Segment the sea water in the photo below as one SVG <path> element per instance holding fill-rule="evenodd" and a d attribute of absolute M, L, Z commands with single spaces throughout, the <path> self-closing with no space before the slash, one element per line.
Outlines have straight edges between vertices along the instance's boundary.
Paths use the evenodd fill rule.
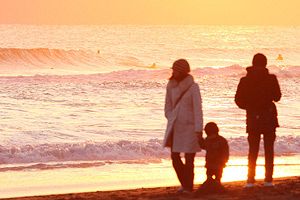
<path fill-rule="evenodd" d="M 283 95 L 281 101 L 276 104 L 278 109 L 280 126 L 277 130 L 277 137 L 275 145 L 275 177 L 299 175 L 300 131 L 300 89 L 299 85 L 300 79 L 300 27 L 188 26 L 38 26 L 0 25 L 0 150 L 0 197 L 134 188 L 179 185 L 169 159 L 169 149 L 164 149 L 161 145 L 166 125 L 163 109 L 167 80 L 171 73 L 170 68 L 173 61 L 179 58 L 185 58 L 190 62 L 193 76 L 200 87 L 203 102 L 204 122 L 214 121 L 220 126 L 220 134 L 229 140 L 231 158 L 224 172 L 223 181 L 242 180 L 246 178 L 248 145 L 245 130 L 245 111 L 238 109 L 234 102 L 235 91 L 240 78 L 246 73 L 245 68 L 251 64 L 252 56 L 258 52 L 267 54 L 269 71 L 277 75 Z M 205 152 L 200 152 L 196 160 L 196 183 L 201 183 L 205 178 L 205 173 L 203 156 Z M 264 178 L 263 159 L 259 157 L 258 178 Z M 283 60 L 277 59 L 279 54 L 283 55 Z M 263 145 L 259 154 L 263 155 Z"/>

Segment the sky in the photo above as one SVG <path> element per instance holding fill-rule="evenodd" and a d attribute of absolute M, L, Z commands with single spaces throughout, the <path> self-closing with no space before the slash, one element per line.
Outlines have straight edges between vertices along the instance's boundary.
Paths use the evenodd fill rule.
<path fill-rule="evenodd" d="M 80 25 L 85 24 L 89 25 L 114 24 L 130 24 L 161 25 L 170 24 L 179 25 L 183 24 L 216 25 L 277 25 L 300 26 L 300 0 L 0 0 L 0 24 L 47 24 L 70 25 Z"/>

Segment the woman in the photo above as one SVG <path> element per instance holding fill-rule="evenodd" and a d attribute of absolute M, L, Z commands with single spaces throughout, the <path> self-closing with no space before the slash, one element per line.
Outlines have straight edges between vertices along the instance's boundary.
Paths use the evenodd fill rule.
<path fill-rule="evenodd" d="M 167 118 L 168 122 L 164 140 L 164 147 L 171 147 L 171 157 L 173 166 L 182 187 L 177 191 L 182 192 L 190 192 L 193 190 L 194 170 L 194 159 L 196 152 L 201 151 L 198 141 L 198 137 L 202 137 L 203 123 L 202 103 L 199 86 L 196 82 L 195 84 L 193 77 L 189 74 L 190 70 L 190 67 L 188 63 L 185 59 L 179 59 L 173 63 L 172 69 L 173 71 L 172 75 L 167 85 L 167 89 L 165 103 L 165 117 Z M 180 153 L 184 153 L 185 163 L 182 162 Z"/>

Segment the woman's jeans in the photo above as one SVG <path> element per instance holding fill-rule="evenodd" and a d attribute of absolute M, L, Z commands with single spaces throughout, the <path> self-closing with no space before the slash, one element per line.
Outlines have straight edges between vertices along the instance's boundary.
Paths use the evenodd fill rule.
<path fill-rule="evenodd" d="M 275 131 L 271 131 L 267 132 L 265 131 L 264 133 L 256 132 L 250 132 L 248 135 L 249 150 L 248 159 L 248 178 L 247 182 L 250 183 L 255 183 L 256 163 L 257 159 L 259 150 L 259 147 L 261 135 L 263 135 L 264 146 L 265 160 L 265 182 L 272 182 L 273 170 L 274 164 L 274 147 L 275 137 L 276 139 Z"/>
<path fill-rule="evenodd" d="M 193 190 L 194 172 L 194 160 L 196 153 L 184 153 L 185 163 L 182 162 L 181 158 L 180 153 L 176 152 L 171 152 L 172 163 L 178 178 L 182 186 L 185 190 L 191 191 Z"/>

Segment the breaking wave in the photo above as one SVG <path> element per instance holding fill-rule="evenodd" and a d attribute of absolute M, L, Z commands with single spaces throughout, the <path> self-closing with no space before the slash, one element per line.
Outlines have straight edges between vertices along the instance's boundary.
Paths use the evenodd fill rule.
<path fill-rule="evenodd" d="M 0 48 L 0 69 L 9 71 L 9 73 L 13 73 L 13 70 L 25 70 L 60 69 L 77 71 L 77 75 L 81 71 L 86 71 L 90 70 L 90 73 L 108 73 L 109 76 L 123 76 L 134 75 L 135 71 L 141 77 L 145 76 L 157 78 L 166 78 L 166 74 L 169 74 L 169 66 L 156 66 L 154 62 L 152 65 L 136 57 L 123 55 L 102 54 L 101 52 L 94 52 L 90 50 L 66 50 L 60 49 L 38 48 L 27 49 L 15 48 Z M 239 75 L 245 73 L 245 68 L 238 65 L 217 68 L 207 67 L 194 69 L 193 74 L 201 76 L 206 75 Z M 271 72 L 284 76 L 300 76 L 300 66 L 268 66 Z M 50 70 L 48 74 L 55 74 L 55 70 L 51 73 Z"/>
<path fill-rule="evenodd" d="M 162 148 L 162 141 L 158 139 L 152 139 L 148 141 L 130 141 L 124 140 L 116 142 L 107 142 L 97 143 L 89 142 L 69 144 L 47 144 L 18 146 L 8 147 L 0 146 L 0 164 L 34 163 L 60 162 L 75 161 L 97 161 L 95 165 L 100 165 L 106 162 L 124 161 L 129 162 L 143 161 L 152 162 L 155 160 L 169 158 L 169 149 L 165 148 Z M 300 153 L 300 136 L 292 137 L 294 136 L 279 136 L 275 144 L 275 151 L 276 155 L 291 155 Z M 241 137 L 228 139 L 230 148 L 230 155 L 237 156 L 246 156 L 248 152 L 247 138 L 243 136 Z M 205 155 L 202 151 L 199 155 Z M 86 164 L 87 168 L 91 164 Z M 260 152 L 264 152 L 262 148 Z"/>
<path fill-rule="evenodd" d="M 143 66 L 142 62 L 138 59 L 134 57 L 130 56 L 112 55 L 105 55 L 100 52 L 94 52 L 90 50 L 66 50 L 60 49 L 38 48 L 27 49 L 15 48 L 0 48 L 0 69 L 9 69 L 9 70 L 13 69 L 17 70 L 24 69 L 28 70 L 35 69 L 61 69 L 86 70 L 92 70 L 105 71 L 103 67 L 115 67 L 124 66 L 126 70 L 126 66 L 137 67 L 141 67 Z"/>
<path fill-rule="evenodd" d="M 48 66 L 67 65 L 76 65 L 81 64 L 90 65 L 93 63 L 103 62 L 104 65 L 105 61 L 91 52 L 87 52 L 80 50 L 66 50 L 56 49 L 40 48 L 30 49 L 8 48 L 0 48 L 0 64 L 3 65 L 5 64 L 13 67 L 21 65 L 28 67 Z"/>

